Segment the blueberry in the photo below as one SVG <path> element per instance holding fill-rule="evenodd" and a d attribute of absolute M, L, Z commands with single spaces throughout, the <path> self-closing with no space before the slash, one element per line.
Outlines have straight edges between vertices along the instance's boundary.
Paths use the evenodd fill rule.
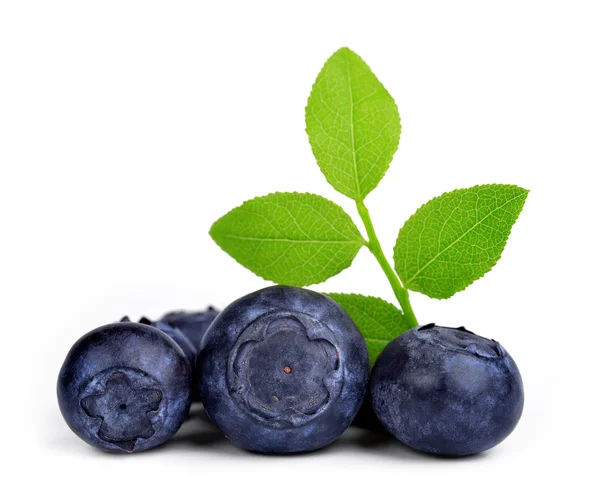
<path fill-rule="evenodd" d="M 179 345 L 190 363 L 190 367 L 193 368 L 196 355 L 198 351 L 196 345 L 192 344 L 188 337 L 186 337 L 180 329 L 168 322 L 163 321 L 153 322 L 143 316 L 139 323 L 152 326 L 157 328 L 165 333 Z"/>
<path fill-rule="evenodd" d="M 312 291 L 295 287 L 273 286 L 250 294 L 235 301 L 220 313 L 205 335 L 197 359 L 197 368 L 200 373 L 199 393 L 209 417 L 234 444 L 251 451 L 275 453 L 288 453 L 308 451 L 323 447 L 335 441 L 348 426 L 356 414 L 364 396 L 368 380 L 369 362 L 365 341 L 346 312 L 330 298 Z"/>
<path fill-rule="evenodd" d="M 522 379 L 514 360 L 499 343 L 476 335 L 463 328 L 448 328 L 430 324 L 407 331 L 388 344 L 375 363 L 370 382 L 373 408 L 386 429 L 402 442 L 413 448 L 424 452 L 452 456 L 463 456 L 478 453 L 494 447 L 506 438 L 516 426 L 523 410 L 524 398 Z"/>
<path fill-rule="evenodd" d="M 76 434 L 91 445 L 105 450 L 135 452 L 152 448 L 164 442 L 174 435 L 185 419 L 190 408 L 192 383 L 189 363 L 180 347 L 164 333 L 152 326 L 124 321 L 99 327 L 80 338 L 70 350 L 59 373 L 57 391 L 59 406 L 65 421 Z"/>
<path fill-rule="evenodd" d="M 182 332 L 197 349 L 199 349 L 202 338 L 208 328 L 220 311 L 210 306 L 204 311 L 194 312 L 178 311 L 167 313 L 155 324 L 160 327 L 163 324 L 176 328 Z"/>
<path fill-rule="evenodd" d="M 142 318 L 139 322 L 154 326 L 161 330 L 178 343 L 188 358 L 193 371 L 194 380 L 193 401 L 198 401 L 199 399 L 195 386 L 197 385 L 195 366 L 195 359 L 203 336 L 206 331 L 218 313 L 211 305 L 206 311 L 194 312 L 177 311 L 168 313 L 154 323 L 146 318 Z"/>

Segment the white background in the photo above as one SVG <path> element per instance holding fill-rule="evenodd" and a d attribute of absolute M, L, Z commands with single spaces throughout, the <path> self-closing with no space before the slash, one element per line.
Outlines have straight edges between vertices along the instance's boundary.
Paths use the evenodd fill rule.
<path fill-rule="evenodd" d="M 0 489 L 18 497 L 30 492 L 53 496 L 239 496 L 400 496 L 521 496 L 565 492 L 578 496 L 597 496 L 598 396 L 598 183 L 600 122 L 599 16 L 597 2 L 460 2 L 240 2 L 22 1 L 0 3 L 0 178 L 2 346 L 1 444 L 4 462 Z M 313 82 L 324 61 L 340 46 L 348 46 L 362 55 L 398 102 L 403 125 L 400 147 L 387 176 L 366 200 L 388 257 L 401 224 L 421 203 L 447 190 L 483 183 L 514 183 L 532 190 L 499 264 L 486 277 L 446 302 L 411 296 L 419 321 L 463 326 L 502 342 L 519 364 L 526 387 L 525 413 L 515 432 L 499 447 L 473 458 L 450 460 L 427 457 L 353 429 L 326 450 L 295 457 L 256 456 L 235 448 L 197 418 L 187 422 L 175 441 L 157 450 L 130 456 L 106 455 L 82 443 L 63 423 L 55 398 L 56 377 L 66 351 L 81 334 L 124 315 L 157 317 L 169 309 L 220 306 L 267 284 L 233 261 L 206 234 L 212 222 L 247 198 L 275 191 L 312 191 L 340 203 L 359 221 L 351 202 L 326 184 L 313 158 L 304 130 L 304 107 Z M 314 289 L 367 293 L 393 300 L 393 294 L 373 258 L 363 249 L 350 269 Z"/>

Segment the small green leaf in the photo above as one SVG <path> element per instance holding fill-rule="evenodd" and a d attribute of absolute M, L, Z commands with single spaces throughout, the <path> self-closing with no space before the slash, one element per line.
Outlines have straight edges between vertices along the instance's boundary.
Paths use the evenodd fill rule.
<path fill-rule="evenodd" d="M 385 174 L 398 147 L 401 127 L 398 109 L 393 99 L 360 56 L 347 48 L 342 48 L 333 54 L 325 64 L 314 83 L 306 109 L 306 129 L 312 149 L 318 164 L 327 180 L 336 190 L 355 200 L 363 200 L 378 184 Z"/>
<path fill-rule="evenodd" d="M 215 222 L 210 231 L 210 235 L 219 246 L 241 264 L 263 278 L 281 284 L 304 286 L 321 282 L 349 267 L 357 253 L 365 242 L 349 215 L 338 205 L 320 196 L 306 193 L 274 193 L 247 201 Z"/>
<path fill-rule="evenodd" d="M 394 250 L 395 269 L 407 288 L 423 293 L 432 298 L 445 299 L 462 290 L 491 270 L 500 258 L 512 227 L 521 212 L 529 191 L 517 186 L 490 184 L 452 191 L 431 200 L 419 208 L 400 230 Z"/>
<path fill-rule="evenodd" d="M 402 312 L 393 305 L 379 298 L 355 294 L 333 293 L 326 294 L 340 304 L 353 320 L 364 337 L 367 344 L 371 365 L 372 365 L 383 349 L 390 341 L 410 328 Z"/>

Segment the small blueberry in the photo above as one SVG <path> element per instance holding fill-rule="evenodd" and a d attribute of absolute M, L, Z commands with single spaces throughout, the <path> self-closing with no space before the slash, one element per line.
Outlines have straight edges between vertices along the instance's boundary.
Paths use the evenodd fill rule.
<path fill-rule="evenodd" d="M 81 438 L 93 446 L 112 451 L 136 452 L 151 448 L 163 443 L 175 434 L 187 416 L 191 402 L 192 380 L 190 365 L 181 348 L 165 334 L 156 328 L 146 325 L 125 321 L 103 326 L 88 333 L 77 341 L 67 355 L 58 377 L 57 392 L 60 410 L 69 427 Z"/>

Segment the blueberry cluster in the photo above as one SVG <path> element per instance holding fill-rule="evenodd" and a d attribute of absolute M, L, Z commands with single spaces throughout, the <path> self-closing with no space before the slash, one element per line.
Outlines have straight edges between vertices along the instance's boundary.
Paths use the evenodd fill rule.
<path fill-rule="evenodd" d="M 247 450 L 266 453 L 295 453 L 318 449 L 335 441 L 355 419 L 371 428 L 382 427 L 408 446 L 424 452 L 457 456 L 473 454 L 494 447 L 513 430 L 523 409 L 523 386 L 516 364 L 500 344 L 474 334 L 461 327 L 457 329 L 428 325 L 415 328 L 399 336 L 384 349 L 370 374 L 366 343 L 350 316 L 331 298 L 306 289 L 286 286 L 271 286 L 238 299 L 220 312 L 212 308 L 199 312 L 171 312 L 154 322 L 143 317 L 138 324 L 125 319 L 93 330 L 78 340 L 69 352 L 60 371 L 57 390 L 60 409 L 69 427 L 88 444 L 110 451 L 137 452 L 157 446 L 172 437 L 186 419 L 193 399 L 201 401 L 209 418 L 231 442 Z"/>

